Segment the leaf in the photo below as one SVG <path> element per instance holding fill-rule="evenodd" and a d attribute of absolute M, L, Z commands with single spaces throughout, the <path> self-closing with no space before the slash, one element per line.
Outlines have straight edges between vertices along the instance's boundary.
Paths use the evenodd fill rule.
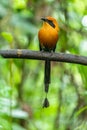
<path fill-rule="evenodd" d="M 87 110 L 87 106 L 86 106 L 82 108 L 78 111 L 77 110 L 76 116 L 79 116 L 83 111 Z"/>
<path fill-rule="evenodd" d="M 5 40 L 9 42 L 10 43 L 14 42 L 13 41 L 13 37 L 11 33 L 7 32 L 2 32 L 1 34 Z"/>
<path fill-rule="evenodd" d="M 28 118 L 28 113 L 20 109 L 13 109 L 12 112 L 12 117 L 21 119 L 25 119 Z"/>

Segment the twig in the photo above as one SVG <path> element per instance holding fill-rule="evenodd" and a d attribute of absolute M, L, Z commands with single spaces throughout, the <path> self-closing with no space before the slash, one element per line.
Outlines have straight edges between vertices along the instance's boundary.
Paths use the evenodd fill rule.
<path fill-rule="evenodd" d="M 33 51 L 28 50 L 24 49 L 12 49 L 10 50 L 0 50 L 0 55 L 5 58 L 12 58 L 27 59 L 31 59 L 44 60 L 48 59 L 52 61 L 64 62 L 78 64 L 87 65 L 87 57 L 86 56 L 82 56 L 70 54 L 60 53 L 56 53 L 50 52 L 52 53 L 47 52 Z"/>

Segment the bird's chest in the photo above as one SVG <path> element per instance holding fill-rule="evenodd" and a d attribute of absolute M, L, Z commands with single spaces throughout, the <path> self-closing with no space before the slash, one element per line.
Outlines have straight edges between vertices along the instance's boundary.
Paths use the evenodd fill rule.
<path fill-rule="evenodd" d="M 39 36 L 40 44 L 43 46 L 51 49 L 55 47 L 56 44 L 58 39 L 58 35 L 57 31 L 53 30 L 55 29 L 52 30 L 48 28 L 49 29 L 41 29 L 39 33 Z"/>

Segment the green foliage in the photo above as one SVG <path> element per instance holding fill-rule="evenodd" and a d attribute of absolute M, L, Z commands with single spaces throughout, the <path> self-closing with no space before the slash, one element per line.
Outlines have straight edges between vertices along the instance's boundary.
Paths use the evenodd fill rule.
<path fill-rule="evenodd" d="M 59 130 L 87 130 L 87 124 L 86 122 L 87 118 L 87 111 L 86 113 L 87 105 L 87 68 L 86 66 L 61 63 L 52 62 L 51 66 L 51 82 L 49 90 L 48 97 L 50 103 L 50 107 L 46 109 L 43 109 L 42 106 L 44 99 L 45 95 L 44 90 L 44 61 L 29 60 L 17 59 L 4 59 L 0 56 L 0 130 Z M 40 18 L 43 16 L 51 15 L 57 19 L 60 27 L 59 39 L 56 51 L 59 52 L 69 53 L 87 56 L 87 30 L 86 17 L 87 11 L 86 7 L 87 3 L 86 0 L 83 1 L 79 0 L 64 0 L 60 1 L 52 0 L 42 0 L 44 1 L 36 0 L 0 0 L 0 49 L 22 49 L 39 50 L 38 39 L 38 31 L 42 23 L 41 24 Z"/>
<path fill-rule="evenodd" d="M 14 42 L 13 41 L 13 37 L 12 34 L 11 34 L 7 32 L 2 32 L 1 34 L 4 38 L 6 40 L 10 43 Z"/>

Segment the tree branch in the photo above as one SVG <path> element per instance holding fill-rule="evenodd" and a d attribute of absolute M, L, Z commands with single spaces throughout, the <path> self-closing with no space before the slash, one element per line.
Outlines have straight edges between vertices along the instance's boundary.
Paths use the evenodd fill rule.
<path fill-rule="evenodd" d="M 31 59 L 44 60 L 48 59 L 52 61 L 64 62 L 69 63 L 73 63 L 78 64 L 87 65 L 87 57 L 85 56 L 81 56 L 69 54 L 61 53 L 56 53 L 50 52 L 52 53 L 47 52 L 33 51 L 28 50 L 24 49 L 12 49 L 10 50 L 0 50 L 0 55 L 5 58 L 12 58 L 27 59 Z"/>

